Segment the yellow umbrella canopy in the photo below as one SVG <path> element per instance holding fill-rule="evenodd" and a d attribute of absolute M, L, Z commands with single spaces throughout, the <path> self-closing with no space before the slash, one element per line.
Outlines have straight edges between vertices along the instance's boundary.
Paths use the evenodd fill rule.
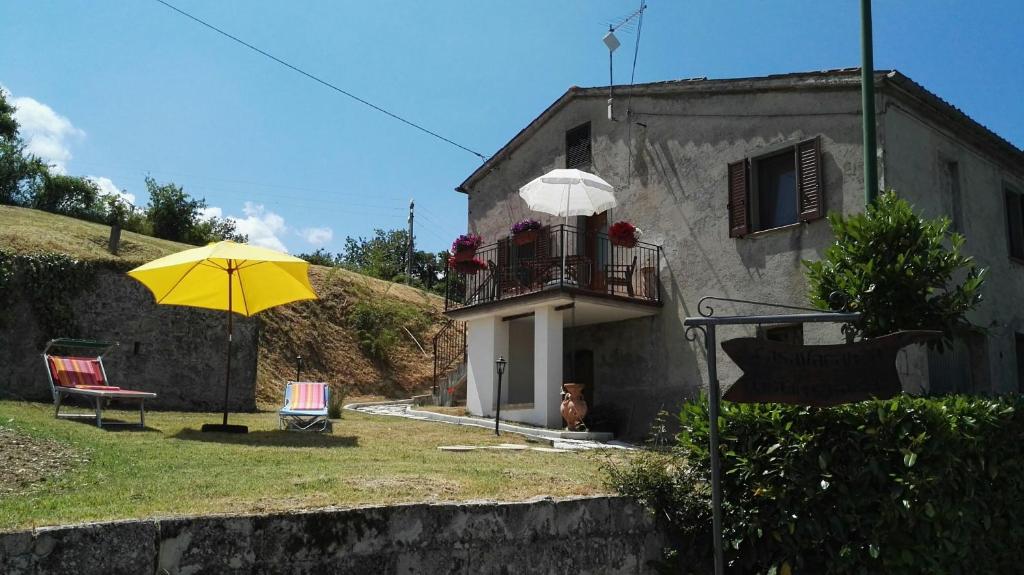
<path fill-rule="evenodd" d="M 127 273 L 146 286 L 153 294 L 158 304 L 187 306 L 228 311 L 248 316 L 269 308 L 296 301 L 317 298 L 308 280 L 308 262 L 273 250 L 227 241 L 223 241 L 163 257 L 133 269 Z M 232 313 L 229 314 L 223 421 L 221 425 L 203 424 L 203 431 L 247 432 L 246 426 L 227 425 L 231 365 Z"/>
<path fill-rule="evenodd" d="M 127 273 L 142 283 L 152 292 L 158 304 L 188 306 L 231 311 L 247 316 L 278 305 L 317 297 L 308 280 L 308 262 L 274 250 L 227 241 L 223 241 L 162 257 L 132 270 Z"/>

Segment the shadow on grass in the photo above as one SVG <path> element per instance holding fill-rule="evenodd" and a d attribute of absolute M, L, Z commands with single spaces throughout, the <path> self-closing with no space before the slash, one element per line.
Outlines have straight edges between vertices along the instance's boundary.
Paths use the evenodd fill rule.
<path fill-rule="evenodd" d="M 138 421 L 103 418 L 101 430 L 112 432 L 155 432 L 159 433 L 162 430 L 148 426 L 140 427 Z M 91 427 L 96 427 L 96 420 L 94 415 L 62 414 L 59 419 L 87 425 Z"/>
<path fill-rule="evenodd" d="M 243 434 L 204 432 L 195 429 L 187 428 L 169 437 L 174 439 L 212 443 L 256 446 L 313 448 L 358 447 L 358 438 L 354 436 L 339 436 L 307 432 L 293 432 L 281 430 L 265 431 L 255 431 Z"/>

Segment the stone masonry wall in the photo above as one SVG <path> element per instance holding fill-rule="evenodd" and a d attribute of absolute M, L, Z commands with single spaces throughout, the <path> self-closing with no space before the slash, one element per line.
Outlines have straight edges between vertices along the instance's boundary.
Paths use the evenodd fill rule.
<path fill-rule="evenodd" d="M 75 318 L 82 338 L 120 342 L 104 358 L 104 365 L 111 384 L 129 389 L 155 392 L 159 397 L 146 403 L 148 408 L 181 410 L 220 410 L 223 406 L 225 377 L 227 320 L 225 312 L 175 306 L 156 306 L 150 291 L 126 274 L 100 269 L 93 287 L 74 301 Z M 27 301 L 16 301 L 5 326 L 0 327 L 0 397 L 48 401 L 52 398 L 38 342 L 43 339 Z M 255 384 L 258 336 L 256 320 L 235 315 L 229 408 L 234 411 L 251 411 L 255 409 Z"/>
<path fill-rule="evenodd" d="M 469 503 L 422 504 L 313 511 L 271 515 L 202 517 L 109 522 L 0 534 L 0 572 L 10 575 L 76 573 L 232 574 L 236 573 L 469 574 L 493 573 L 512 574 L 635 574 L 652 572 L 647 562 L 659 557 L 665 538 L 655 530 L 653 517 L 631 501 L 613 496 L 505 503 L 483 502 Z"/>

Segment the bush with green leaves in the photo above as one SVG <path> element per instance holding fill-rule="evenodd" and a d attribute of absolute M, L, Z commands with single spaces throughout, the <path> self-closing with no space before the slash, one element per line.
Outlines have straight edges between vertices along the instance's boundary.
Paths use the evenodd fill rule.
<path fill-rule="evenodd" d="M 40 343 L 55 337 L 74 337 L 80 335 L 72 304 L 74 298 L 91 286 L 97 272 L 93 264 L 60 253 L 20 254 L 0 250 L 0 326 L 8 321 L 7 313 L 18 293 L 29 303 L 40 331 Z"/>
<path fill-rule="evenodd" d="M 348 311 L 348 323 L 355 331 L 360 348 L 368 357 L 385 366 L 390 364 L 392 352 L 408 334 L 403 333 L 406 329 L 417 338 L 422 339 L 422 335 L 430 324 L 430 318 L 421 310 L 413 306 L 377 296 L 356 303 Z"/>
<path fill-rule="evenodd" d="M 992 399 L 966 397 L 916 398 L 903 396 L 890 400 L 870 401 L 830 408 L 723 402 L 721 444 L 726 560 L 731 573 L 904 574 L 1012 573 L 1024 563 L 1024 445 L 1019 439 L 1024 431 L 1024 397 Z M 686 404 L 680 415 L 681 432 L 672 451 L 647 453 L 627 464 L 610 468 L 610 484 L 653 509 L 675 541 L 665 572 L 708 572 L 711 557 L 708 422 L 707 401 Z"/>
<path fill-rule="evenodd" d="M 842 306 L 848 311 L 862 312 L 862 319 L 854 324 L 855 334 L 863 338 L 878 337 L 898 330 L 921 329 L 943 331 L 944 338 L 933 343 L 941 350 L 956 335 L 972 328 L 965 315 L 981 301 L 985 273 L 975 265 L 972 258 L 963 254 L 964 236 L 950 232 L 949 218 L 929 220 L 916 215 L 909 203 L 889 191 L 880 196 L 864 213 L 847 217 L 834 213 L 828 215 L 835 239 L 820 262 L 805 261 L 812 305 L 824 309 Z"/>

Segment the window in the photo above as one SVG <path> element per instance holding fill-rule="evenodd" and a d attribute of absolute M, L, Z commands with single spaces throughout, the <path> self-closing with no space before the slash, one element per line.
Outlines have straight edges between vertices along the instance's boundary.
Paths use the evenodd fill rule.
<path fill-rule="evenodd" d="M 821 174 L 820 147 L 819 137 L 800 142 L 793 146 L 764 156 L 749 158 L 728 165 L 728 204 L 730 237 L 741 237 L 750 233 L 818 219 L 824 217 L 824 200 Z"/>
<path fill-rule="evenodd" d="M 943 161 L 944 174 L 943 175 L 946 181 L 946 186 L 950 197 L 951 205 L 952 230 L 958 232 L 964 232 L 964 227 L 962 211 L 961 188 L 959 164 L 955 161 Z"/>
<path fill-rule="evenodd" d="M 1011 258 L 1024 261 L 1024 201 L 1021 194 L 1007 187 L 1004 191 L 1007 217 L 1007 225 L 1009 250 Z"/>
<path fill-rule="evenodd" d="M 591 147 L 591 127 L 589 122 L 572 129 L 566 132 L 566 168 L 571 169 L 584 169 L 589 168 L 592 162 Z"/>

